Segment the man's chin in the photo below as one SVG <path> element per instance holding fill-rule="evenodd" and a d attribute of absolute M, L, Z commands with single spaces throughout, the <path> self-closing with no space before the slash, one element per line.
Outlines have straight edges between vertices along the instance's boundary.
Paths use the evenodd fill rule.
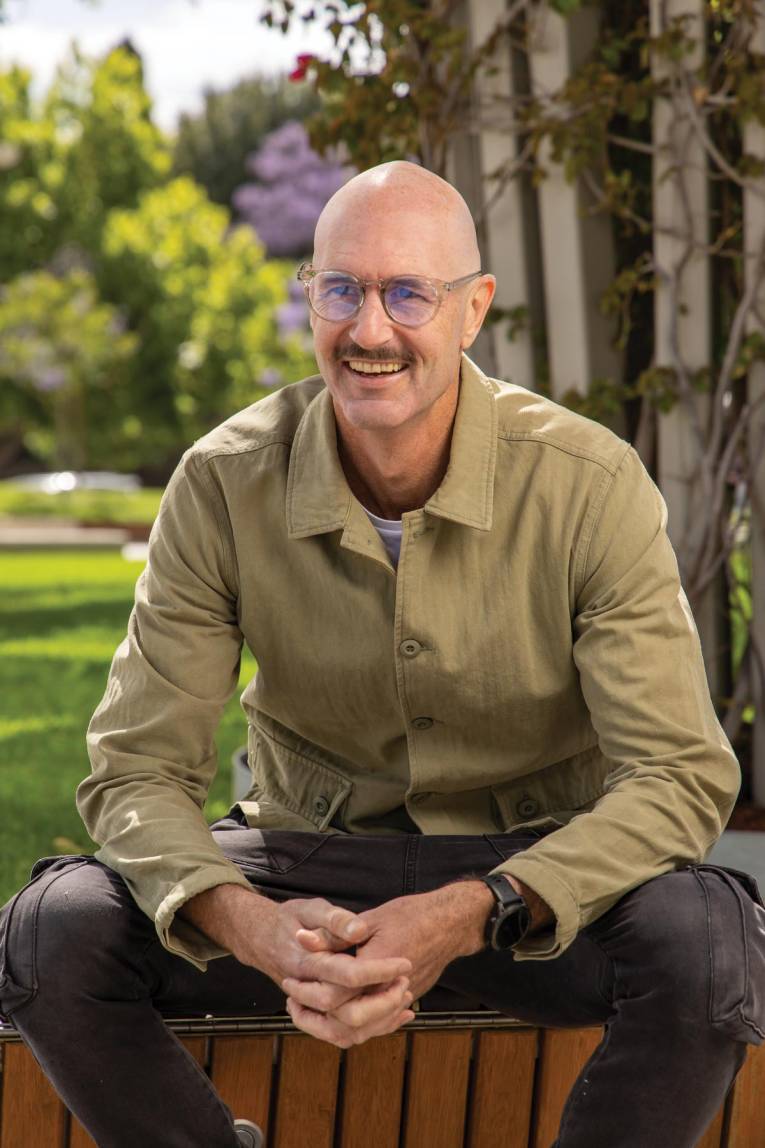
<path fill-rule="evenodd" d="M 393 430 L 407 422 L 412 417 L 412 412 L 403 408 L 391 399 L 368 397 L 350 399 L 345 396 L 340 402 L 335 398 L 333 399 L 335 410 L 340 416 L 341 422 L 360 430 Z"/>

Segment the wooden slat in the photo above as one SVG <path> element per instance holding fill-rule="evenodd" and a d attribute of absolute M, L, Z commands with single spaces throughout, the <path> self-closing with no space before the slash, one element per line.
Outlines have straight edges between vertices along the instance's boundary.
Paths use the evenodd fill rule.
<path fill-rule="evenodd" d="M 69 1148 L 97 1148 L 96 1143 L 76 1118 L 72 1116 L 69 1140 Z"/>
<path fill-rule="evenodd" d="M 765 1045 L 756 1048 L 750 1047 L 747 1059 L 736 1080 L 729 1101 L 729 1118 L 727 1139 L 724 1141 L 723 1148 L 765 1148 Z"/>
<path fill-rule="evenodd" d="M 341 1148 L 398 1148 L 406 1054 L 406 1033 L 399 1033 L 374 1039 L 363 1045 L 349 1049 L 346 1054 L 344 1086 L 341 1119 Z"/>
<path fill-rule="evenodd" d="M 205 1054 L 206 1038 L 203 1036 L 189 1036 L 179 1038 L 181 1043 L 194 1058 L 200 1066 L 205 1067 Z"/>
<path fill-rule="evenodd" d="M 602 1037 L 602 1029 L 583 1029 L 579 1030 L 546 1030 L 541 1033 L 540 1063 L 536 1102 L 537 1120 L 534 1132 L 533 1148 L 548 1148 L 555 1139 L 566 1099 L 580 1071 L 599 1043 Z"/>
<path fill-rule="evenodd" d="M 723 1129 L 723 1123 L 725 1107 L 723 1104 L 712 1121 L 705 1134 L 697 1143 L 696 1148 L 720 1148 Z"/>
<path fill-rule="evenodd" d="M 415 1032 L 411 1034 L 408 1091 L 404 1129 L 403 1148 L 463 1148 L 468 1082 L 473 1033 L 466 1031 Z"/>
<path fill-rule="evenodd" d="M 340 1049 L 307 1036 L 290 1036 L 282 1037 L 275 1133 L 272 1137 L 275 1148 L 295 1148 L 299 1145 L 308 1148 L 332 1148 L 333 1142 L 340 1054 Z"/>
<path fill-rule="evenodd" d="M 5 1046 L 2 1082 L 2 1127 L 0 1131 L 0 1148 L 64 1148 L 68 1120 L 65 1107 L 29 1051 L 23 1044 L 9 1044 Z"/>
<path fill-rule="evenodd" d="M 527 1148 L 530 1129 L 538 1038 L 538 1030 L 516 1030 L 499 1032 L 483 1031 L 477 1036 L 476 1063 L 470 1100 L 468 1148 L 496 1148 L 501 1144 L 502 1148 Z"/>
<path fill-rule="evenodd" d="M 213 1038 L 211 1079 L 220 1096 L 236 1118 L 244 1118 L 255 1121 L 268 1136 L 270 1097 L 275 1037 L 271 1035 L 258 1036 L 225 1036 Z"/>
<path fill-rule="evenodd" d="M 68 1148 L 98 1148 L 97 1144 L 77 1119 L 72 1115 L 68 1143 Z M 204 1067 L 205 1055 L 205 1037 L 181 1037 L 181 1042 L 199 1064 Z"/>

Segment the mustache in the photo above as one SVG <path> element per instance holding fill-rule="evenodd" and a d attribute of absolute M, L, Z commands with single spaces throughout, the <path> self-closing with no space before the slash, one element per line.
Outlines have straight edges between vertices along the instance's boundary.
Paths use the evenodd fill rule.
<path fill-rule="evenodd" d="M 386 347 L 370 349 L 361 347 L 354 343 L 350 343 L 336 349 L 333 356 L 336 362 L 353 359 L 371 362 L 386 362 L 395 361 L 410 363 L 414 361 L 413 355 L 391 347 Z"/>

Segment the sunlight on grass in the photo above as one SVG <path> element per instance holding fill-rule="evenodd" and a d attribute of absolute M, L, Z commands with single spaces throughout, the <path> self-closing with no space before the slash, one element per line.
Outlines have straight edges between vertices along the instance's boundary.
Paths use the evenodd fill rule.
<path fill-rule="evenodd" d="M 0 805 L 4 813 L 0 869 L 0 905 L 25 881 L 36 858 L 63 852 L 90 852 L 93 848 L 73 803 L 76 786 L 90 770 L 85 743 L 86 726 L 103 693 L 112 656 L 125 634 L 136 580 L 142 565 L 126 561 L 116 552 L 45 551 L 41 552 L 0 552 Z M 205 809 L 209 821 L 223 815 L 230 806 L 230 759 L 234 750 L 246 741 L 246 724 L 236 692 L 224 712 L 217 738 L 220 766 Z M 254 675 L 257 664 L 246 651 L 242 659 L 241 688 Z"/>

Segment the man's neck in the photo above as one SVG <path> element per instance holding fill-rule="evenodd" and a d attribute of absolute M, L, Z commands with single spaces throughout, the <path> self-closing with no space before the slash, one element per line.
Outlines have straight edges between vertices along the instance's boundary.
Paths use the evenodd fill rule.
<path fill-rule="evenodd" d="M 338 453 L 348 483 L 355 497 L 371 512 L 385 519 L 399 519 L 404 512 L 421 508 L 440 485 L 448 466 L 452 432 L 458 396 L 456 389 L 452 400 L 437 411 L 431 410 L 430 417 L 413 426 L 409 425 L 384 431 L 359 430 L 338 420 Z"/>

